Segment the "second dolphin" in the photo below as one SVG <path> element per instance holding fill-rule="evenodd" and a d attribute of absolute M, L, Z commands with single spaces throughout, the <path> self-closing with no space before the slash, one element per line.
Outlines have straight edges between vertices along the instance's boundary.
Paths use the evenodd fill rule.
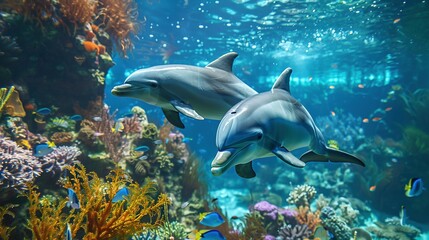
<path fill-rule="evenodd" d="M 211 164 L 211 172 L 215 175 L 220 175 L 233 166 L 240 177 L 251 178 L 256 175 L 252 167 L 252 160 L 265 157 L 276 156 L 285 162 L 296 167 L 304 167 L 306 163 L 311 161 L 322 162 L 348 162 L 365 166 L 361 160 L 348 153 L 327 147 L 324 139 L 320 131 L 315 124 L 311 116 L 302 104 L 290 95 L 289 84 L 292 69 L 287 68 L 278 78 L 270 91 L 251 96 L 237 104 L 228 111 L 222 120 L 217 131 L 216 144 L 218 148 L 218 152 Z M 298 159 L 289 151 L 308 146 L 311 149 Z"/>

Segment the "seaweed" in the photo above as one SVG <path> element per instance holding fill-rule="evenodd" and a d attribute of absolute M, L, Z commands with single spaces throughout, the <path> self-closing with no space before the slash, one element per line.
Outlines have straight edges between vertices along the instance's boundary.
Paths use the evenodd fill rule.
<path fill-rule="evenodd" d="M 124 238 L 141 233 L 146 230 L 153 229 L 160 226 L 165 222 L 167 215 L 167 206 L 170 202 L 166 194 L 160 194 L 156 199 L 152 197 L 156 192 L 153 181 L 141 186 L 132 182 L 122 169 L 114 169 L 106 178 L 105 182 L 101 179 L 93 172 L 87 173 L 83 165 L 79 164 L 68 168 L 70 176 L 64 184 L 64 188 L 74 190 L 80 203 L 80 208 L 67 211 L 66 207 L 67 199 L 41 204 L 40 194 L 37 190 L 37 186 L 29 186 L 30 191 L 26 195 L 30 202 L 28 227 L 31 231 L 33 236 L 32 239 L 58 239 L 63 238 L 67 224 L 69 224 L 73 238 L 92 239 L 103 239 Z M 124 186 L 128 187 L 130 194 L 124 200 L 113 203 L 112 200 L 117 191 Z"/>

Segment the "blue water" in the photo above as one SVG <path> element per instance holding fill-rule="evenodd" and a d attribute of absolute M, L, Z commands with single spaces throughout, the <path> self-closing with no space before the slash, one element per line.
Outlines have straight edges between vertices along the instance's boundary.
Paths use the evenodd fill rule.
<path fill-rule="evenodd" d="M 120 84 L 134 70 L 162 64 L 186 64 L 203 66 L 226 52 L 234 51 L 240 54 L 234 63 L 233 72 L 242 80 L 259 92 L 269 90 L 276 77 L 287 67 L 292 67 L 291 94 L 305 105 L 327 138 L 337 140 L 341 148 L 353 152 L 374 137 L 400 142 L 403 135 L 403 126 L 414 125 L 412 118 L 405 116 L 399 95 L 388 97 L 393 85 L 401 86 L 401 92 L 409 93 L 427 86 L 429 46 L 427 41 L 429 18 L 429 5 L 425 1 L 247 1 L 143 1 L 139 3 L 140 18 L 144 23 L 143 31 L 136 35 L 134 40 L 135 48 L 127 59 L 115 58 L 116 66 L 111 69 L 106 88 L 106 102 L 121 112 L 127 112 L 129 107 L 137 104 L 145 108 L 151 121 L 162 123 L 163 115 L 159 108 L 151 106 L 140 101 L 114 97 L 108 91 L 114 86 Z M 273 158 L 256 161 L 256 172 L 269 168 L 270 172 L 251 180 L 241 180 L 232 169 L 220 177 L 212 177 L 209 171 L 211 161 L 216 153 L 215 138 L 218 121 L 199 121 L 181 116 L 186 128 L 181 132 L 194 140 L 189 143 L 190 148 L 202 158 L 207 175 L 209 188 L 213 191 L 227 187 L 235 189 L 261 191 L 274 188 L 277 183 L 279 172 L 289 172 L 297 177 L 286 180 L 285 185 L 296 185 L 312 181 L 302 175 L 307 171 L 321 171 L 322 167 L 333 171 L 344 167 L 333 164 L 318 166 L 311 165 L 305 170 L 294 169 Z M 348 166 L 352 172 L 356 172 L 367 180 L 365 186 L 357 186 L 350 182 L 349 193 L 355 196 L 361 196 L 364 202 L 378 202 L 373 209 L 396 214 L 401 204 L 411 205 L 410 215 L 416 215 L 419 220 L 427 223 L 427 217 L 420 215 L 422 209 L 428 209 L 426 193 L 415 199 L 407 199 L 401 192 L 408 178 L 415 176 L 427 176 L 429 165 L 417 163 L 403 171 L 399 170 L 410 161 L 416 161 L 412 155 L 399 157 L 392 153 L 379 153 L 384 157 L 365 161 L 377 161 L 378 172 L 370 174 L 356 166 Z M 385 172 L 397 172 L 394 179 L 389 179 L 380 187 L 374 179 L 382 178 Z M 373 193 L 367 190 L 373 185 L 377 185 L 377 191 Z M 383 194 L 386 190 L 390 199 L 385 199 Z M 381 121 L 372 121 L 373 117 L 380 117 Z M 333 124 L 326 128 L 319 124 Z M 334 133 L 337 127 L 342 133 Z"/>

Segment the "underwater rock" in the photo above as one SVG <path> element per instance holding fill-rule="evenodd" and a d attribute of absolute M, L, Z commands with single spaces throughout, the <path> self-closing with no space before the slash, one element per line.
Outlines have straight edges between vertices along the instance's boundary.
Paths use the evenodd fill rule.
<path fill-rule="evenodd" d="M 421 233 L 421 231 L 415 227 L 410 225 L 400 225 L 400 219 L 396 217 L 392 218 L 385 219 L 385 224 L 379 221 L 375 222 L 375 226 L 370 226 L 365 229 L 373 234 L 378 238 L 381 238 L 395 240 L 409 240 L 416 239 Z"/>

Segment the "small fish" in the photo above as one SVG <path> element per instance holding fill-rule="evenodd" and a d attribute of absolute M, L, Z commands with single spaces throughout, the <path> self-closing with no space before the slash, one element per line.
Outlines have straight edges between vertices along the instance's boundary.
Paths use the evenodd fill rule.
<path fill-rule="evenodd" d="M 230 219 L 233 220 L 238 220 L 239 218 L 239 217 L 234 215 L 233 217 L 232 215 Z"/>
<path fill-rule="evenodd" d="M 143 145 L 143 146 L 136 147 L 134 150 L 134 151 L 141 152 L 145 152 L 149 150 L 150 148 L 147 146 Z"/>
<path fill-rule="evenodd" d="M 93 116 L 93 120 L 97 122 L 101 122 L 102 120 L 102 118 L 98 116 L 94 117 Z"/>
<path fill-rule="evenodd" d="M 190 203 L 189 201 L 186 201 L 182 203 L 181 206 L 182 209 L 187 207 L 191 204 Z"/>
<path fill-rule="evenodd" d="M 369 121 L 369 119 L 367 118 L 363 118 L 362 122 L 364 123 L 368 123 Z"/>
<path fill-rule="evenodd" d="M 408 197 L 416 197 L 422 194 L 423 190 L 425 190 L 425 188 L 423 186 L 423 180 L 420 178 L 411 178 L 407 184 L 406 184 L 404 189 L 405 191 L 405 195 Z"/>
<path fill-rule="evenodd" d="M 66 120 L 58 118 L 56 118 L 52 120 L 52 123 L 56 126 L 63 128 L 67 128 L 69 127 L 69 123 Z"/>
<path fill-rule="evenodd" d="M 200 213 L 199 220 L 200 220 L 200 224 L 211 227 L 216 227 L 224 223 L 224 221 L 218 212 L 206 212 L 204 213 Z"/>
<path fill-rule="evenodd" d="M 72 236 L 71 229 L 70 225 L 67 223 L 67 225 L 65 235 L 65 239 L 68 240 L 72 240 Z"/>
<path fill-rule="evenodd" d="M 147 155 L 143 155 L 138 158 L 140 160 L 144 160 L 148 159 L 148 156 Z"/>
<path fill-rule="evenodd" d="M 383 118 L 379 117 L 373 117 L 372 120 L 373 122 L 377 122 L 381 120 Z"/>
<path fill-rule="evenodd" d="M 329 112 L 331 113 L 331 116 L 336 116 L 336 113 L 333 111 Z"/>
<path fill-rule="evenodd" d="M 398 161 L 397 158 L 392 158 L 391 161 L 395 163 L 399 162 Z"/>
<path fill-rule="evenodd" d="M 76 194 L 74 190 L 70 188 L 68 188 L 68 201 L 67 206 L 72 207 L 74 209 L 80 209 L 80 204 Z"/>
<path fill-rule="evenodd" d="M 399 23 L 401 20 L 400 18 L 396 18 L 398 19 L 394 19 L 393 22 L 395 24 Z"/>
<path fill-rule="evenodd" d="M 114 124 L 116 125 L 110 130 L 114 133 L 118 133 L 122 132 L 124 128 L 124 124 L 120 121 L 118 121 Z"/>
<path fill-rule="evenodd" d="M 34 111 L 34 114 L 38 114 L 44 116 L 45 116 L 51 113 L 51 109 L 47 108 L 40 108 L 42 109 L 38 109 L 35 113 Z"/>
<path fill-rule="evenodd" d="M 386 107 L 385 110 L 387 112 L 392 110 L 392 107 Z"/>
<path fill-rule="evenodd" d="M 172 158 L 174 157 L 174 154 L 173 153 L 169 153 L 168 152 L 167 157 Z"/>
<path fill-rule="evenodd" d="M 330 84 L 329 89 L 335 89 L 335 86 L 331 85 Z"/>
<path fill-rule="evenodd" d="M 369 191 L 373 192 L 374 191 L 376 190 L 376 185 L 372 185 L 371 187 L 370 185 Z"/>
<path fill-rule="evenodd" d="M 217 202 L 218 198 L 213 198 L 211 201 L 212 203 Z"/>
<path fill-rule="evenodd" d="M 358 88 L 363 89 L 365 87 L 364 84 L 358 84 Z"/>
<path fill-rule="evenodd" d="M 154 144 L 159 145 L 163 143 L 163 141 L 159 139 L 157 140 L 156 141 L 155 139 Z"/>
<path fill-rule="evenodd" d="M 201 230 L 196 233 L 196 240 L 202 239 L 219 240 L 226 240 L 226 238 L 217 230 L 213 229 L 211 230 Z"/>
<path fill-rule="evenodd" d="M 35 151 L 34 156 L 38 157 L 42 157 L 52 152 L 53 150 L 52 146 L 51 148 L 47 143 L 44 143 L 40 144 L 35 147 Z"/>
<path fill-rule="evenodd" d="M 406 220 L 407 218 L 406 214 L 406 210 L 404 206 L 401 206 L 400 214 L 399 215 L 400 221 L 400 225 L 403 226 L 406 224 Z"/>
<path fill-rule="evenodd" d="M 182 142 L 187 143 L 185 142 L 189 142 L 193 140 L 194 139 L 186 137 L 182 139 Z"/>
<path fill-rule="evenodd" d="M 80 115 L 76 114 L 77 115 L 70 116 L 70 119 L 76 121 L 82 121 L 83 119 L 84 118 Z"/>
<path fill-rule="evenodd" d="M 122 187 L 124 188 L 119 189 L 115 195 L 114 196 L 112 200 L 113 204 L 114 203 L 124 200 L 129 194 L 129 191 L 127 187 Z"/>

